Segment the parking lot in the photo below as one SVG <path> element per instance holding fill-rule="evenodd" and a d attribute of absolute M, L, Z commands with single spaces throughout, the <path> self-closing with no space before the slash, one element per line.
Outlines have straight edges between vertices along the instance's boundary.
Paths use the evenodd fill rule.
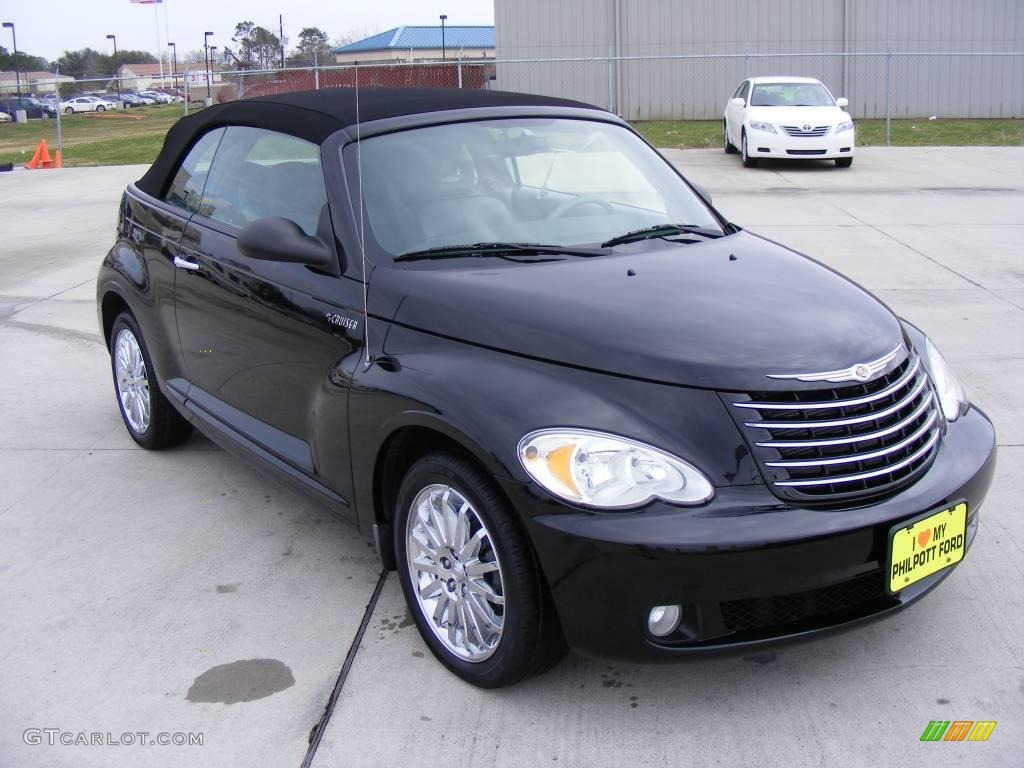
<path fill-rule="evenodd" d="M 0 174 L 0 205 L 6 226 L 0 246 L 0 425 L 0 677 L 7 685 L 0 707 L 0 766 L 299 766 L 344 665 L 344 681 L 312 766 L 434 765 L 497 766 L 1019 765 L 1024 729 L 1024 530 L 1020 509 L 1024 442 L 1024 148 L 863 148 L 849 171 L 822 164 L 772 164 L 750 170 L 719 150 L 674 150 L 665 154 L 714 196 L 717 207 L 740 225 L 806 253 L 858 281 L 932 336 L 998 429 L 1000 461 L 975 544 L 957 571 L 928 598 L 886 621 L 771 652 L 643 667 L 570 656 L 552 672 L 511 689 L 484 692 L 462 683 L 433 659 L 411 623 L 393 573 L 374 600 L 381 573 L 374 551 L 354 529 L 200 436 L 169 452 L 142 452 L 128 437 L 115 404 L 107 354 L 97 328 L 93 283 L 102 255 L 111 245 L 117 201 L 126 183 L 142 175 L 141 165 Z M 203 745 L 29 745 L 22 736 L 30 728 L 92 733 L 203 733 Z M 995 720 L 999 723 L 986 743 L 920 743 L 929 720 Z"/>

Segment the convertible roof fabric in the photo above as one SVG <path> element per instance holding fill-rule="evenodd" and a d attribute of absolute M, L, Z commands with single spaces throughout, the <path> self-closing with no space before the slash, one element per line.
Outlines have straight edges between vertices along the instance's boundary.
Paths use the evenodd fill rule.
<path fill-rule="evenodd" d="M 162 150 L 152 166 L 136 185 L 142 192 L 159 197 L 170 183 L 180 160 L 200 137 L 213 128 L 225 125 L 243 125 L 284 132 L 318 144 L 340 129 L 356 125 L 356 89 L 344 87 L 281 94 L 234 101 L 208 107 L 175 123 L 168 132 Z M 591 105 L 571 100 L 503 91 L 452 89 L 359 87 L 359 121 L 363 123 L 396 116 L 462 109 L 515 106 L 532 106 L 600 109 Z"/>

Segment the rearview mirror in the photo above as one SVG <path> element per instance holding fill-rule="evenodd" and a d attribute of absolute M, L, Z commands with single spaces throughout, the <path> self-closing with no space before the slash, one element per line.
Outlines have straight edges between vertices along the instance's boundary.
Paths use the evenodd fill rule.
<path fill-rule="evenodd" d="M 309 236 L 294 222 L 288 219 L 276 217 L 253 220 L 240 231 L 237 242 L 239 250 L 247 257 L 262 260 L 304 264 L 321 268 L 328 265 L 333 261 L 333 255 L 329 247 L 319 238 Z"/>
<path fill-rule="evenodd" d="M 836 100 L 836 104 L 839 108 L 844 109 L 848 106 L 849 102 L 847 98 L 841 97 Z"/>
<path fill-rule="evenodd" d="M 730 104 L 735 106 L 744 107 L 746 106 L 746 101 L 742 98 L 737 97 L 730 99 Z"/>
<path fill-rule="evenodd" d="M 694 190 L 708 206 L 712 206 L 712 196 L 705 188 L 700 185 L 690 182 L 691 185 Z"/>

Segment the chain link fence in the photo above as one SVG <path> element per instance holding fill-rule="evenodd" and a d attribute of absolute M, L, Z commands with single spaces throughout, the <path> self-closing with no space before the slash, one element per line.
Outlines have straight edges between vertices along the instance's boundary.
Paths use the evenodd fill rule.
<path fill-rule="evenodd" d="M 587 57 L 389 62 L 262 70 L 205 71 L 201 65 L 162 77 L 91 79 L 59 84 L 63 99 L 71 97 L 71 91 L 82 94 L 103 93 L 106 97 L 158 88 L 169 90 L 184 112 L 200 105 L 289 92 L 329 88 L 385 86 L 515 90 L 574 99 L 602 106 L 629 120 L 720 120 L 725 103 L 743 78 L 760 75 L 810 76 L 822 80 L 836 96 L 846 96 L 854 118 L 957 118 L 1024 118 L 1024 51 L 883 51 L 846 53 L 741 53 Z"/>

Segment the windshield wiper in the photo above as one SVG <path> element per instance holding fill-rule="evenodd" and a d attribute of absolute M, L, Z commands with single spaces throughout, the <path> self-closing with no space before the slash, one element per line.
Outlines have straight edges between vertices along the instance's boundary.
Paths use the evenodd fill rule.
<path fill-rule="evenodd" d="M 464 257 L 482 257 L 516 255 L 556 255 L 588 257 L 606 255 L 611 252 L 605 248 L 594 248 L 526 243 L 486 242 L 466 245 L 451 245 L 404 253 L 395 257 L 395 262 Z"/>
<path fill-rule="evenodd" d="M 649 239 L 663 238 L 683 234 L 692 234 L 710 238 L 716 238 L 724 235 L 721 231 L 693 225 L 677 224 L 660 224 L 628 232 L 603 242 L 601 247 L 608 248 L 623 244 Z"/>

